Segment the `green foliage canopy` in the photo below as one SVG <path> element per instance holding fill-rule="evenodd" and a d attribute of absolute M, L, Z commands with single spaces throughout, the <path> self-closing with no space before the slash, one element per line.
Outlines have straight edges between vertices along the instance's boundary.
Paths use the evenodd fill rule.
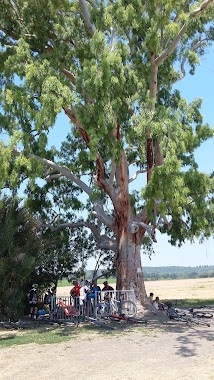
<path fill-rule="evenodd" d="M 118 214 L 115 190 L 120 191 L 121 187 L 114 172 L 114 165 L 119 166 L 122 152 L 126 156 L 127 167 L 135 167 L 137 173 L 146 171 L 148 164 L 147 145 L 148 137 L 159 147 L 164 161 L 163 165 L 156 164 L 155 159 L 148 183 L 143 184 L 137 193 L 130 194 L 130 203 L 136 216 L 144 207 L 147 217 L 147 223 L 170 235 L 172 244 L 196 237 L 209 237 L 213 232 L 213 179 L 204 173 L 199 172 L 194 156 L 195 149 L 213 135 L 213 130 L 204 123 L 200 111 L 201 99 L 188 103 L 173 86 L 186 75 L 184 67 L 188 64 L 192 74 L 213 38 L 213 1 L 192 1 L 182 3 L 178 0 L 134 1 L 59 1 L 37 0 L 13 2 L 6 0 L 1 14 L 0 29 L 1 50 L 0 55 L 1 68 L 0 79 L 2 90 L 0 97 L 1 107 L 0 123 L 2 132 L 6 132 L 11 139 L 9 144 L 1 141 L 0 163 L 2 188 L 6 182 L 12 187 L 18 186 L 29 177 L 28 192 L 31 204 L 35 201 L 42 215 L 56 206 L 54 197 L 48 196 L 43 185 L 36 186 L 37 177 L 52 179 L 50 187 L 57 188 L 64 201 L 62 214 L 67 222 L 83 222 L 84 216 L 74 213 L 83 209 L 80 193 L 85 191 L 94 208 L 102 198 L 106 215 L 95 212 L 99 222 L 93 217 L 94 228 L 90 227 L 100 244 L 100 221 L 109 226 L 113 226 L 108 220 Z M 71 133 L 58 151 L 48 145 L 48 135 L 62 109 L 72 122 Z M 107 198 L 116 214 L 107 213 Z M 108 232 L 108 243 L 112 242 L 112 235 Z M 40 197 L 43 191 L 43 205 Z M 31 190 L 36 190 L 33 198 Z"/>

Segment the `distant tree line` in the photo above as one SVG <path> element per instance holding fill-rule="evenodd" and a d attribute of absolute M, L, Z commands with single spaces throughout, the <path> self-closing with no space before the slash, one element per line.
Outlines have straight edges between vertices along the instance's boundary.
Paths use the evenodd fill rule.
<path fill-rule="evenodd" d="M 174 266 L 168 267 L 145 267 L 144 270 L 144 277 L 145 281 L 164 280 L 182 279 L 195 278 L 209 278 L 214 277 L 214 266 L 210 266 L 204 265 L 206 266 L 190 267 L 178 267 Z"/>

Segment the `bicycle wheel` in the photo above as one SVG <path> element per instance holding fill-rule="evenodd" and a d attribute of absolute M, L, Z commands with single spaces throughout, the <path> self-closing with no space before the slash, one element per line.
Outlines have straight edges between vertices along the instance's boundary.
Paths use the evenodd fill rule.
<path fill-rule="evenodd" d="M 96 314 L 98 318 L 104 318 L 109 317 L 110 313 L 110 307 L 109 303 L 104 302 L 100 302 L 102 303 L 99 303 L 96 310 Z"/>
<path fill-rule="evenodd" d="M 187 325 L 189 322 L 189 320 L 186 316 L 182 315 L 172 315 L 171 314 L 170 319 L 173 320 L 186 323 Z"/>
<path fill-rule="evenodd" d="M 57 305 L 51 312 L 50 315 L 51 319 L 58 320 L 67 318 L 66 317 L 64 311 L 61 307 Z"/>
<path fill-rule="evenodd" d="M 187 323 L 189 326 L 190 324 L 194 325 L 201 326 L 199 325 L 210 327 L 210 323 L 209 325 L 208 323 L 201 320 L 193 317 L 189 317 Z"/>
<path fill-rule="evenodd" d="M 127 317 L 133 317 L 135 316 L 137 312 L 137 308 L 134 302 L 127 300 L 129 301 L 123 301 L 121 304 L 121 314 Z"/>
<path fill-rule="evenodd" d="M 213 314 L 212 313 L 202 312 L 195 312 L 194 310 L 193 315 L 194 316 L 192 317 L 203 318 L 209 319 L 213 317 Z"/>
<path fill-rule="evenodd" d="M 80 309 L 77 307 L 73 307 L 72 305 L 72 309 L 69 311 L 71 312 L 69 312 L 72 317 L 76 317 L 80 316 Z"/>

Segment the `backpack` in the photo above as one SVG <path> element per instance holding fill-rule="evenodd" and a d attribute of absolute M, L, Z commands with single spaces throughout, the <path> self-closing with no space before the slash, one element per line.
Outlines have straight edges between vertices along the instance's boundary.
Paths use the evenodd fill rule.
<path fill-rule="evenodd" d="M 51 303 L 51 295 L 46 293 L 44 297 L 44 304 L 47 305 Z"/>
<path fill-rule="evenodd" d="M 28 294 L 27 296 L 29 301 L 29 303 L 35 303 L 36 305 L 37 301 L 37 296 L 36 291 L 35 289 L 31 289 L 31 290 Z"/>

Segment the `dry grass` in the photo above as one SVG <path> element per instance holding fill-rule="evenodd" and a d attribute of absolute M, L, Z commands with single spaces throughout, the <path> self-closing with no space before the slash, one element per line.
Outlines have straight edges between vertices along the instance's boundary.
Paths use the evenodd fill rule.
<path fill-rule="evenodd" d="M 146 281 L 145 283 L 147 294 L 153 292 L 155 296 L 159 296 L 161 300 L 165 300 L 170 299 L 170 300 L 183 299 L 189 299 L 208 300 L 214 298 L 214 278 L 203 278 L 201 279 L 192 279 L 170 280 L 150 281 Z M 57 296 L 68 296 L 71 288 L 71 285 L 66 287 L 59 287 L 57 291 Z M 116 288 L 115 283 L 110 285 Z"/>
<path fill-rule="evenodd" d="M 214 298 L 214 278 L 204 278 L 200 279 L 191 279 L 173 280 L 153 281 L 149 281 L 145 282 L 146 289 L 148 294 L 152 292 L 157 296 L 164 300 L 168 299 L 172 300 L 179 299 L 195 299 L 206 300 Z"/>

